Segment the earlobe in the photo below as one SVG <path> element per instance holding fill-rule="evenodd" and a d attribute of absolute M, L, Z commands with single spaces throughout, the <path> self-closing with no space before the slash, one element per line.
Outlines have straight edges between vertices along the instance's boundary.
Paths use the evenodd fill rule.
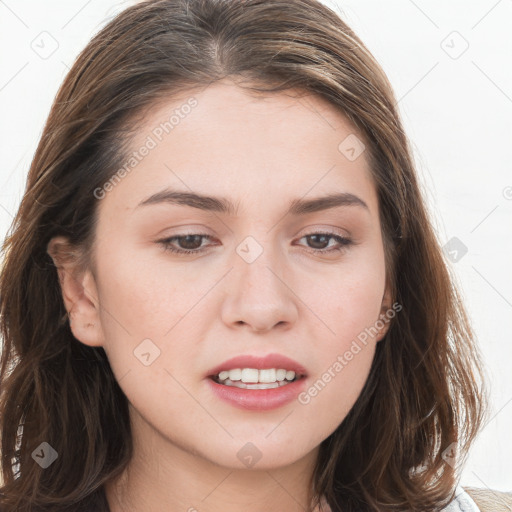
<path fill-rule="evenodd" d="M 55 237 L 48 243 L 47 252 L 51 257 L 56 267 L 63 300 L 68 316 L 72 333 L 80 341 L 89 346 L 103 346 L 103 334 L 100 320 L 98 295 L 94 277 L 89 269 L 83 269 L 79 268 L 80 252 L 77 248 L 71 246 L 68 240 L 64 237 Z"/>

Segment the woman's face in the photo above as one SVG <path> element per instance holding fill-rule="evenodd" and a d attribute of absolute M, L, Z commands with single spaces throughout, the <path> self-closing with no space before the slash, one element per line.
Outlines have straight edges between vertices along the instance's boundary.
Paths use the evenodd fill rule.
<path fill-rule="evenodd" d="M 84 343 L 103 346 L 119 384 L 128 398 L 134 429 L 221 466 L 270 468 L 289 464 L 311 454 L 340 424 L 356 401 L 368 376 L 377 341 L 385 334 L 385 328 L 375 335 L 385 292 L 385 268 L 377 199 L 361 138 L 345 117 L 320 98 L 311 95 L 301 99 L 282 93 L 258 98 L 229 82 L 219 82 L 196 94 L 189 93 L 151 111 L 131 142 L 131 155 L 124 170 L 97 191 L 99 214 L 94 250 L 95 268 L 83 282 L 98 317 L 80 332 L 80 307 L 71 321 L 76 335 Z M 272 390 L 250 389 L 255 379 L 274 381 Z M 233 385 L 219 384 L 210 377 L 221 372 Z M 290 384 L 282 384 L 295 371 L 306 375 Z M 253 360 L 224 363 L 238 356 L 252 356 Z M 248 389 L 236 387 L 245 380 Z"/>

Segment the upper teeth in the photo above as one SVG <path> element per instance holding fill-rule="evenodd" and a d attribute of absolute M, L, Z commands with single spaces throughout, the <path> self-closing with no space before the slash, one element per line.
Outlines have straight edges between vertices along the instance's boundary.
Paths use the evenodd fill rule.
<path fill-rule="evenodd" d="M 221 371 L 218 375 L 218 380 L 223 381 L 228 379 L 231 381 L 241 381 L 245 383 L 265 383 L 280 382 L 286 379 L 286 380 L 290 381 L 295 378 L 295 371 L 288 371 L 284 369 L 261 369 L 261 370 L 250 368 L 244 368 L 242 369 L 232 369 L 228 371 Z"/>

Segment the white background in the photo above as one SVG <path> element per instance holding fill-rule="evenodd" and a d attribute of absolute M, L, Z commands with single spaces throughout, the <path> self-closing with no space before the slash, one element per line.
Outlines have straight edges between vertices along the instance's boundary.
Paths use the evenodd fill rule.
<path fill-rule="evenodd" d="M 469 251 L 456 262 L 450 263 L 460 283 L 487 366 L 491 389 L 491 418 L 474 445 L 461 480 L 461 484 L 512 491 L 512 274 L 511 270 L 512 154 L 512 0 L 455 1 L 389 0 L 325 1 L 347 21 L 382 65 L 394 88 L 406 130 L 412 142 L 421 180 L 442 244 L 456 236 Z M 0 239 L 5 236 L 22 195 L 27 172 L 51 104 L 59 86 L 78 53 L 110 17 L 134 2 L 106 0 L 31 1 L 0 0 L 0 155 Z M 50 57 L 43 54 L 55 48 Z"/>

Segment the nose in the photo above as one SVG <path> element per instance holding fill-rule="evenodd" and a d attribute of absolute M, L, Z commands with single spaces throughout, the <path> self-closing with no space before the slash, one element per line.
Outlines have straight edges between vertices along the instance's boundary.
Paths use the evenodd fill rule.
<path fill-rule="evenodd" d="M 266 332 L 275 328 L 288 329 L 295 323 L 298 317 L 297 298 L 287 276 L 282 271 L 284 266 L 279 264 L 276 259 L 268 250 L 264 250 L 262 254 L 250 264 L 235 254 L 234 267 L 228 278 L 227 291 L 222 310 L 222 321 L 231 328 L 244 328 L 254 332 Z"/>

